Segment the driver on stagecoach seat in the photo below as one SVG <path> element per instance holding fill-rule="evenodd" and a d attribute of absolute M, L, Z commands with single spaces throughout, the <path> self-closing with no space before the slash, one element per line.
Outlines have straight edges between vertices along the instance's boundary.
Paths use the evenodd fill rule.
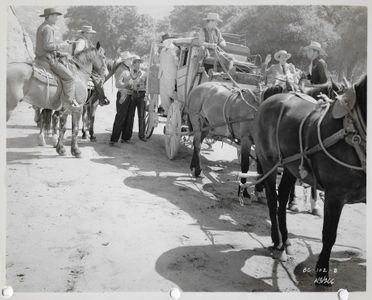
<path fill-rule="evenodd" d="M 61 53 L 60 50 L 64 47 L 68 47 L 71 42 L 67 41 L 60 43 L 56 42 L 54 34 L 54 25 L 56 24 L 58 16 L 63 14 L 52 8 L 46 8 L 40 17 L 44 17 L 45 21 L 38 27 L 36 36 L 35 57 L 36 55 L 35 61 L 42 65 L 47 66 L 49 65 L 51 70 L 60 78 L 62 83 L 63 95 L 62 99 L 69 105 L 73 107 L 80 107 L 75 98 L 75 92 L 74 77 L 71 71 L 63 64 L 59 61 L 59 57 L 68 55 L 65 53 Z"/>
<path fill-rule="evenodd" d="M 220 24 L 222 21 L 217 13 L 208 13 L 204 20 L 206 21 L 206 25 L 200 29 L 199 36 L 199 42 L 201 46 L 207 48 L 207 57 L 219 58 L 229 72 L 233 68 L 234 58 L 223 51 L 218 51 L 216 47 L 222 47 L 222 48 L 226 47 L 226 42 L 217 26 L 218 21 Z M 206 66 L 206 73 L 211 68 Z"/>

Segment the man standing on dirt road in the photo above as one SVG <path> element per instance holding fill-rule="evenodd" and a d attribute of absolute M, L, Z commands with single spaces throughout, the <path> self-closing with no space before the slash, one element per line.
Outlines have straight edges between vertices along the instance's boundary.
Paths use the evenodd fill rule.
<path fill-rule="evenodd" d="M 128 125 L 130 121 L 130 110 L 133 105 L 132 100 L 133 90 L 132 92 L 131 77 L 131 72 L 130 68 L 134 55 L 127 51 L 123 51 L 120 56 L 117 69 L 115 73 L 115 85 L 118 90 L 117 95 L 116 109 L 117 111 L 114 122 L 113 127 L 112 133 L 110 141 L 110 145 L 117 143 L 121 135 L 121 142 L 125 142 L 130 143 L 130 138 L 132 134 Z"/>

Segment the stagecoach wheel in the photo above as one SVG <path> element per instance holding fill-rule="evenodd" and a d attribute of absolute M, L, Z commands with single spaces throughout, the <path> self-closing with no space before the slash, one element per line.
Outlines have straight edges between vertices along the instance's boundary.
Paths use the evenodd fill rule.
<path fill-rule="evenodd" d="M 169 159 L 173 159 L 177 153 L 179 148 L 181 137 L 181 115 L 180 108 L 178 102 L 173 102 L 169 108 L 167 116 L 167 119 L 165 127 L 165 147 L 166 153 Z"/>
<path fill-rule="evenodd" d="M 145 116 L 145 135 L 146 139 L 148 139 L 152 136 L 154 129 L 156 126 L 157 114 L 156 110 L 157 104 L 157 99 L 158 95 L 153 94 L 149 96 L 149 101 Z"/>

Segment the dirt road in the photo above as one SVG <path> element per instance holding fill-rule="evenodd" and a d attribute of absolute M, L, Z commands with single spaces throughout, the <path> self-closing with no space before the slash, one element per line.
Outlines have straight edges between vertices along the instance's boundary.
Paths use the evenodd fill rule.
<path fill-rule="evenodd" d="M 166 158 L 163 145 L 162 124 L 157 128 L 151 140 L 145 143 L 138 140 L 135 126 L 134 145 L 122 144 L 111 148 L 108 144 L 116 104 L 112 101 L 109 107 L 98 107 L 96 122 L 97 142 L 80 141 L 83 158 L 59 157 L 51 144 L 41 147 L 37 145 L 37 132 L 30 105 L 22 102 L 7 125 L 7 278 L 16 292 L 117 291 L 167 291 L 175 285 L 186 291 L 320 291 L 313 286 L 315 263 L 321 248 L 322 219 L 308 213 L 309 203 L 304 204 L 304 212 L 295 214 L 288 211 L 288 228 L 296 253 L 284 263 L 273 260 L 267 247 L 271 244 L 267 205 L 255 203 L 241 207 L 236 197 L 237 187 L 235 172 L 239 171 L 235 148 L 216 142 L 211 149 L 204 145 L 202 164 L 205 176 L 198 179 L 192 178 L 189 172 L 191 149 L 183 145 L 174 162 Z M 340 222 L 337 241 L 332 253 L 330 276 L 336 279 L 330 291 L 346 288 L 350 291 L 363 291 L 366 286 L 366 205 L 345 206 Z M 300 197 L 303 192 L 298 188 Z M 70 130 L 67 136 L 70 141 Z"/>

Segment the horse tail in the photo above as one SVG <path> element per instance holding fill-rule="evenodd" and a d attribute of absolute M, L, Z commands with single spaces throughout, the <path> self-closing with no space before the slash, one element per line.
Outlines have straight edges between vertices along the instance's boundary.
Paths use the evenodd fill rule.
<path fill-rule="evenodd" d="M 52 110 L 50 109 L 43 109 L 41 113 L 42 123 L 45 131 L 50 131 L 51 127 L 52 115 Z"/>

